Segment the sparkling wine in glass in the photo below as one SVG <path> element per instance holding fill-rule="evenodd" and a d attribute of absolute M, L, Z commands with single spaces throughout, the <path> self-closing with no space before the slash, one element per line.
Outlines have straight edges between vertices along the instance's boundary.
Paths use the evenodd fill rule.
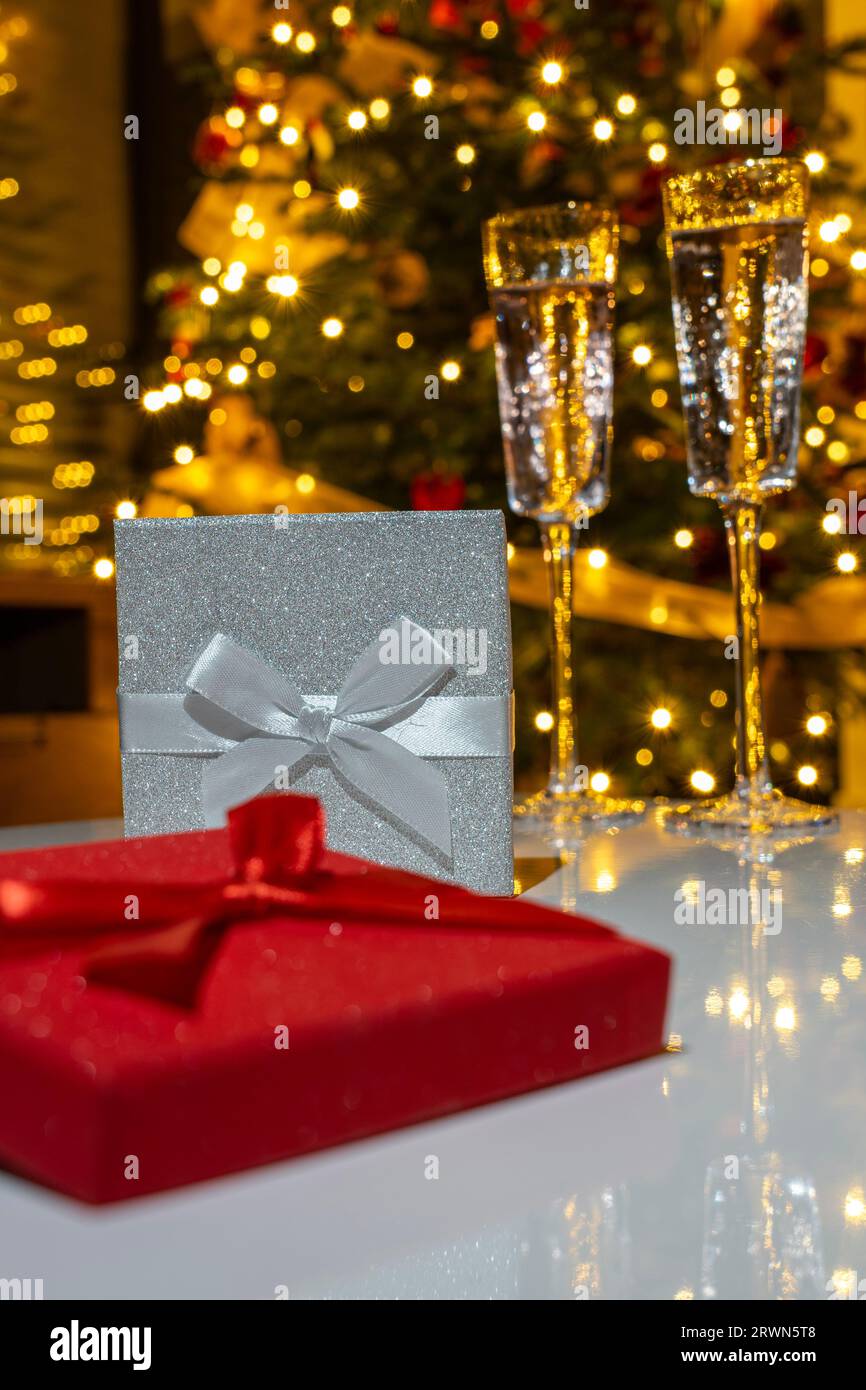
<path fill-rule="evenodd" d="M 676 808 L 667 821 L 672 828 L 716 835 L 768 835 L 832 827 L 836 819 L 832 811 L 783 796 L 771 783 L 766 757 L 759 664 L 759 536 L 764 499 L 795 486 L 799 437 L 799 404 L 808 303 L 807 168 L 796 160 L 758 159 L 674 177 L 664 187 L 665 222 L 672 281 L 674 323 L 687 443 L 689 487 L 694 494 L 715 499 L 723 509 L 736 603 L 737 669 L 736 781 L 732 793 L 709 802 Z"/>
<path fill-rule="evenodd" d="M 617 265 L 618 223 L 611 209 L 590 204 L 570 203 L 499 215 L 484 225 L 485 274 L 496 327 L 496 372 L 509 504 L 514 513 L 535 518 L 540 525 L 550 585 L 553 715 L 550 775 L 547 788 L 515 806 L 516 813 L 559 829 L 601 828 L 638 819 L 645 803 L 612 798 L 588 789 L 586 767 L 577 762 L 574 695 L 573 588 L 577 535 L 609 500 L 609 453 L 612 431 L 614 285 Z"/>

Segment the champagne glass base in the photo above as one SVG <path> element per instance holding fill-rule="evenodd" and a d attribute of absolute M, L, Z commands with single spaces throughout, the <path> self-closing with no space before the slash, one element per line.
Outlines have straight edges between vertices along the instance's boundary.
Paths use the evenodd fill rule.
<path fill-rule="evenodd" d="M 735 791 L 707 802 L 673 804 L 664 814 L 665 828 L 676 833 L 717 839 L 760 838 L 783 840 L 833 831 L 838 827 L 838 815 L 830 808 L 814 805 L 785 796 L 775 788 L 764 792 L 744 796 Z"/>
<path fill-rule="evenodd" d="M 515 819 L 528 828 L 558 832 L 569 831 L 579 833 L 625 826 L 639 821 L 645 815 L 646 805 L 645 801 L 614 798 L 594 791 L 552 792 L 546 789 L 516 802 L 514 808 Z"/>

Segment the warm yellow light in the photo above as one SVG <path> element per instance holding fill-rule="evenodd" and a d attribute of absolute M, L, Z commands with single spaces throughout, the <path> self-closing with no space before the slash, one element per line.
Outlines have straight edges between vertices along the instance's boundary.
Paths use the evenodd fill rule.
<path fill-rule="evenodd" d="M 302 179 L 295 182 L 293 186 L 293 192 L 294 196 L 302 200 L 307 198 L 311 195 L 312 187 L 308 180 Z"/>
<path fill-rule="evenodd" d="M 816 784 L 818 779 L 818 773 L 816 768 L 811 765 L 803 765 L 797 771 L 797 778 L 800 783 L 805 786 L 812 786 Z"/>
<path fill-rule="evenodd" d="M 231 384 L 236 386 L 243 385 L 247 380 L 249 375 L 248 368 L 241 363 L 236 363 L 229 367 L 227 374 L 227 378 Z"/>
<path fill-rule="evenodd" d="M 232 106 L 227 109 L 225 113 L 225 119 L 227 124 L 231 127 L 237 129 L 243 126 L 245 119 L 245 114 L 242 108 L 238 106 Z"/>
<path fill-rule="evenodd" d="M 545 62 L 541 70 L 541 76 L 543 81 L 550 85 L 555 85 L 561 81 L 564 75 L 563 67 L 559 62 L 553 60 Z"/>
<path fill-rule="evenodd" d="M 823 736 L 827 732 L 828 726 L 828 721 L 826 717 L 820 714 L 816 714 L 809 717 L 806 722 L 806 729 L 809 734 L 815 737 Z"/>
<path fill-rule="evenodd" d="M 834 917 L 838 919 L 844 919 L 850 916 L 853 910 L 850 903 L 844 900 L 835 902 L 832 906 L 831 910 Z"/>
<path fill-rule="evenodd" d="M 822 278 L 828 274 L 830 269 L 829 262 L 822 257 L 816 257 L 811 261 L 810 268 L 811 275 L 816 278 Z"/>
<path fill-rule="evenodd" d="M 674 542 L 677 547 L 682 549 L 686 549 L 691 547 L 694 541 L 694 536 L 691 530 L 683 527 L 674 534 Z"/>
<path fill-rule="evenodd" d="M 316 485 L 316 480 L 313 475 L 306 473 L 300 473 L 294 482 L 298 491 L 305 495 L 312 493 Z"/>
<path fill-rule="evenodd" d="M 851 268 L 857 271 L 861 271 L 866 270 L 866 250 L 858 249 L 853 252 L 850 258 L 850 262 Z"/>
<path fill-rule="evenodd" d="M 348 114 L 347 123 L 352 130 L 358 131 L 363 130 L 367 123 L 367 115 L 363 110 L 355 109 Z"/>
<path fill-rule="evenodd" d="M 554 727 L 554 718 L 552 713 L 543 709 L 537 713 L 534 720 L 535 726 L 540 732 L 549 732 Z"/>
<path fill-rule="evenodd" d="M 651 362 L 653 357 L 652 349 L 647 344 L 640 344 L 633 349 L 632 358 L 636 365 L 645 366 Z"/>
<path fill-rule="evenodd" d="M 278 118 L 279 112 L 275 104 L 269 102 L 261 105 L 258 109 L 258 119 L 264 125 L 271 125 L 275 123 Z"/>
<path fill-rule="evenodd" d="M 137 513 L 137 506 L 135 502 L 131 500 L 125 500 L 118 503 L 115 509 L 115 514 L 118 519 L 131 519 L 135 517 Z"/>
<path fill-rule="evenodd" d="M 346 5 L 339 5 L 334 8 L 331 15 L 333 23 L 338 27 L 346 27 L 351 23 L 352 17 L 352 12 Z"/>
<path fill-rule="evenodd" d="M 473 146 L 469 144 L 462 144 L 455 150 L 455 156 L 458 162 L 463 165 L 468 165 L 474 162 L 476 156 L 476 152 Z"/>
<path fill-rule="evenodd" d="M 166 403 L 165 398 L 162 392 L 155 390 L 151 390 L 146 392 L 142 400 L 143 408 L 150 412 L 156 412 L 162 409 Z"/>
<path fill-rule="evenodd" d="M 759 538 L 759 546 L 762 550 L 767 551 L 774 549 L 777 543 L 777 538 L 774 532 L 769 531 L 762 532 Z"/>
<path fill-rule="evenodd" d="M 826 243 L 831 243 L 836 241 L 840 234 L 839 227 L 835 220 L 826 220 L 819 226 L 819 235 L 822 241 Z"/>
<path fill-rule="evenodd" d="M 668 394 L 666 390 L 660 388 L 653 391 L 651 398 L 651 402 L 654 407 L 663 408 L 668 402 Z"/>
<path fill-rule="evenodd" d="M 665 707 L 656 707 L 651 714 L 651 722 L 654 728 L 658 730 L 664 730 L 670 728 L 672 721 L 672 715 L 670 710 Z"/>
<path fill-rule="evenodd" d="M 546 116 L 541 110 L 534 110 L 527 116 L 527 125 L 530 130 L 536 133 L 542 132 L 546 125 Z"/>
<path fill-rule="evenodd" d="M 383 98 L 375 98 L 370 105 L 370 113 L 373 119 L 380 120 L 386 119 L 390 113 L 390 105 L 388 101 Z"/>
<path fill-rule="evenodd" d="M 461 376 L 461 368 L 459 363 L 454 360 L 447 360 L 441 364 L 440 372 L 443 378 L 447 381 L 455 381 Z"/>
<path fill-rule="evenodd" d="M 175 461 L 180 465 L 187 465 L 192 462 L 194 455 L 194 451 L 190 445 L 182 444 L 175 448 L 173 456 Z"/>
<path fill-rule="evenodd" d="M 202 303 L 209 307 L 215 305 L 219 299 L 219 292 L 215 286 L 210 285 L 204 287 L 201 291 L 199 296 Z"/>
<path fill-rule="evenodd" d="M 602 794 L 610 788 L 610 777 L 606 772 L 600 771 L 593 774 L 590 779 L 590 786 L 592 790 Z"/>
<path fill-rule="evenodd" d="M 844 1205 L 844 1214 L 847 1223 L 860 1225 L 866 1222 L 866 1204 L 862 1188 L 856 1188 L 846 1194 Z"/>
<path fill-rule="evenodd" d="M 483 22 L 480 28 L 481 37 L 487 40 L 492 40 L 499 34 L 499 25 L 494 21 L 488 20 Z"/>
<path fill-rule="evenodd" d="M 107 558 L 100 558 L 94 563 L 93 572 L 96 578 L 102 580 L 108 580 L 114 575 L 114 565 L 111 559 Z"/>
<path fill-rule="evenodd" d="M 840 553 L 837 557 L 836 562 L 837 567 L 841 573 L 848 574 L 855 572 L 858 567 L 858 560 L 856 555 L 849 551 Z"/>
<path fill-rule="evenodd" d="M 734 69 L 726 65 L 719 68 L 716 73 L 716 81 L 719 86 L 723 88 L 728 87 L 734 84 L 736 80 L 736 73 Z"/>
<path fill-rule="evenodd" d="M 720 98 L 722 105 L 727 108 L 731 108 L 737 106 L 741 95 L 740 90 L 735 86 L 731 86 L 722 91 Z M 737 123 L 739 125 L 739 117 Z"/>
<path fill-rule="evenodd" d="M 342 188 L 337 195 L 337 201 L 340 207 L 345 210 L 353 210 L 358 207 L 360 199 L 357 190 L 350 188 Z"/>
<path fill-rule="evenodd" d="M 690 779 L 690 783 L 694 790 L 704 794 L 711 792 L 715 786 L 715 779 L 712 774 L 704 770 L 698 769 L 692 772 Z"/>
<path fill-rule="evenodd" d="M 300 137 L 298 129 L 290 124 L 282 127 L 279 134 L 279 138 L 282 143 L 287 146 L 294 146 L 298 141 Z"/>
<path fill-rule="evenodd" d="M 850 455 L 850 451 L 847 445 L 841 440 L 834 440 L 829 445 L 827 449 L 827 455 L 830 460 L 837 463 L 841 463 L 846 462 Z"/>
<path fill-rule="evenodd" d="M 253 168 L 259 163 L 260 153 L 258 146 L 251 143 L 247 143 L 242 147 L 239 157 L 240 163 L 246 168 Z"/>
<path fill-rule="evenodd" d="M 836 224 L 841 234 L 845 234 L 850 231 L 853 224 L 852 218 L 846 213 L 838 213 L 835 218 Z"/>
<path fill-rule="evenodd" d="M 406 350 L 412 347 L 414 343 L 414 336 L 409 332 L 405 331 L 398 334 L 396 340 L 398 346 L 402 349 Z"/>
<path fill-rule="evenodd" d="M 165 403 L 176 404 L 181 400 L 182 394 L 182 388 L 176 383 L 169 383 L 162 389 L 162 395 Z"/>
<path fill-rule="evenodd" d="M 826 165 L 826 158 L 822 152 L 814 150 L 807 153 L 803 159 L 811 173 L 817 174 L 823 171 Z"/>
<path fill-rule="evenodd" d="M 782 1005 L 777 1008 L 774 1019 L 774 1025 L 777 1030 L 781 1032 L 788 1032 L 795 1031 L 797 1026 L 795 1009 L 789 1005 Z"/>
<path fill-rule="evenodd" d="M 276 23 L 271 31 L 271 36 L 274 41 L 279 44 L 287 44 L 291 39 L 293 31 L 291 25 L 284 23 Z"/>
<path fill-rule="evenodd" d="M 811 426 L 806 431 L 804 437 L 806 443 L 810 448 L 819 448 L 826 438 L 825 431 L 818 426 Z"/>
<path fill-rule="evenodd" d="M 412 89 L 415 96 L 420 98 L 425 99 L 431 96 L 433 89 L 433 84 L 430 78 L 426 76 L 417 76 L 412 83 Z"/>
<path fill-rule="evenodd" d="M 655 142 L 648 148 L 648 157 L 652 163 L 663 163 L 667 157 L 667 148 L 665 144 L 661 142 Z"/>
<path fill-rule="evenodd" d="M 324 335 L 329 338 L 335 339 L 342 335 L 344 328 L 342 321 L 338 318 L 334 317 L 329 317 L 322 323 L 321 330 Z"/>
<path fill-rule="evenodd" d="M 741 117 L 738 111 L 728 111 L 725 115 L 722 122 L 723 127 L 727 132 L 732 133 L 738 131 L 741 123 Z"/>
<path fill-rule="evenodd" d="M 203 261 L 202 266 L 203 272 L 209 276 L 215 276 L 219 274 L 222 267 L 220 261 L 215 257 L 208 257 Z"/>
<path fill-rule="evenodd" d="M 636 99 L 632 94 L 624 93 L 617 99 L 616 106 L 618 113 L 624 116 L 629 116 L 633 114 L 637 107 L 637 103 Z"/>
<path fill-rule="evenodd" d="M 601 548 L 592 548 L 588 553 L 587 558 L 588 564 L 594 569 L 599 570 L 605 567 L 608 562 L 608 556 L 606 551 Z"/>
<path fill-rule="evenodd" d="M 593 125 L 593 134 L 596 139 L 603 142 L 611 139 L 614 133 L 614 124 L 607 118 L 598 118 Z"/>
<path fill-rule="evenodd" d="M 823 424 L 830 424 L 836 419 L 836 413 L 833 407 L 825 405 L 818 408 L 816 413 L 819 421 Z"/>
<path fill-rule="evenodd" d="M 654 756 L 651 750 L 647 748 L 642 748 L 636 751 L 635 758 L 638 764 L 643 767 L 648 766 L 652 763 Z"/>
<path fill-rule="evenodd" d="M 305 54 L 308 54 L 314 51 L 316 46 L 316 39 L 312 33 L 308 31 L 303 31 L 298 34 L 296 41 L 296 45 L 299 51 Z"/>
<path fill-rule="evenodd" d="M 838 514 L 834 513 L 827 513 L 822 520 L 822 528 L 827 534 L 834 535 L 839 533 L 842 529 L 842 520 Z"/>
<path fill-rule="evenodd" d="M 728 1000 L 728 1010 L 731 1017 L 737 1020 L 743 1019 L 749 1010 L 750 1002 L 748 994 L 741 985 L 733 990 Z"/>
<path fill-rule="evenodd" d="M 842 974 L 848 980 L 853 982 L 859 979 L 862 973 L 862 962 L 860 958 L 855 955 L 848 955 L 844 957 L 842 965 Z"/>

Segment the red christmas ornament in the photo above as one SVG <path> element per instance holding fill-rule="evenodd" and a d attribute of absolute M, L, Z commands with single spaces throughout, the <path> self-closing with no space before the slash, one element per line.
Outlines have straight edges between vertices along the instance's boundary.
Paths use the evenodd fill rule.
<path fill-rule="evenodd" d="M 457 510 L 461 508 L 464 502 L 466 489 L 464 479 L 458 475 L 431 472 L 418 475 L 411 480 L 410 491 L 412 509 L 422 511 Z"/>

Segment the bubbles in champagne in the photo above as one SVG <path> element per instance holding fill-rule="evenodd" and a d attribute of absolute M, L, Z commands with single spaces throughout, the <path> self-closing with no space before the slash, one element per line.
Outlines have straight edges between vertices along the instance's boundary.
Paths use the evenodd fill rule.
<path fill-rule="evenodd" d="M 672 233 L 672 270 L 674 319 L 687 440 L 690 490 L 725 501 L 756 501 L 766 494 L 794 486 L 799 436 L 799 405 L 808 298 L 805 222 L 792 220 Z"/>
<path fill-rule="evenodd" d="M 608 455 L 611 432 L 613 381 L 613 292 L 609 285 L 586 283 L 539 283 L 493 290 L 491 297 L 497 332 L 496 356 L 498 391 L 510 505 L 515 512 L 532 516 L 543 522 L 568 521 L 573 523 L 604 508 L 608 499 Z"/>

